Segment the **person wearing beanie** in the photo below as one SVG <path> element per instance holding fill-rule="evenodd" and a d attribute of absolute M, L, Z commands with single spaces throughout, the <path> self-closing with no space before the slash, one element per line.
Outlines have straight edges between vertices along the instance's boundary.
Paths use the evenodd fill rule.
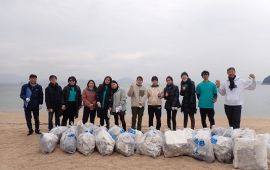
<path fill-rule="evenodd" d="M 207 115 L 210 123 L 210 127 L 211 129 L 214 124 L 215 126 L 214 114 L 215 116 L 214 105 L 214 104 L 217 100 L 217 89 L 215 84 L 209 80 L 209 75 L 211 74 L 207 71 L 203 71 L 201 74 L 201 76 L 203 79 L 203 81 L 197 85 L 196 90 L 197 97 L 199 101 L 198 106 L 200 109 L 201 119 L 201 123 L 203 128 L 207 128 L 207 127 L 206 119 Z"/>
<path fill-rule="evenodd" d="M 88 122 L 88 118 L 90 117 L 90 123 L 94 123 L 96 115 L 96 98 L 97 88 L 94 81 L 93 80 L 89 80 L 87 84 L 87 87 L 83 90 L 82 97 L 83 105 L 84 105 L 82 121 L 83 123 L 84 124 Z"/>
<path fill-rule="evenodd" d="M 112 92 L 112 114 L 114 115 L 115 125 L 118 125 L 119 127 L 119 119 L 120 119 L 122 126 L 122 128 L 126 131 L 125 113 L 126 111 L 126 100 L 127 98 L 125 90 L 120 88 L 118 84 L 114 79 L 111 84 Z"/>
<path fill-rule="evenodd" d="M 149 124 L 149 127 L 153 126 L 153 122 L 154 116 L 156 117 L 156 121 L 157 121 L 156 125 L 156 129 L 159 130 L 160 130 L 161 126 L 161 109 L 163 93 L 163 89 L 159 86 L 158 82 L 158 78 L 157 76 L 153 76 L 151 79 L 152 85 L 147 89 L 148 105 Z"/>
<path fill-rule="evenodd" d="M 55 117 L 55 127 L 58 126 L 60 126 L 60 115 L 61 109 L 64 103 L 63 100 L 63 95 L 62 88 L 57 82 L 57 78 L 55 75 L 51 75 L 49 78 L 49 83 L 45 90 L 45 102 L 47 107 L 48 113 L 48 130 L 50 131 L 53 127 L 53 114 Z"/>
<path fill-rule="evenodd" d="M 43 93 L 42 86 L 38 84 L 37 83 L 37 77 L 35 74 L 31 74 L 29 77 L 29 81 L 28 83 L 23 85 L 21 89 L 20 96 L 20 97 L 24 102 L 24 107 L 25 117 L 28 129 L 28 133 L 27 136 L 32 135 L 34 131 L 33 131 L 31 119 L 32 119 L 32 112 L 35 122 L 35 132 L 36 134 L 40 134 L 39 123 L 40 125 L 39 116 L 39 110 L 43 109 L 42 108 L 43 100 Z"/>
<path fill-rule="evenodd" d="M 228 120 L 229 126 L 234 128 L 235 129 L 240 128 L 241 116 L 242 106 L 244 103 L 244 99 L 243 95 L 246 90 L 255 90 L 256 88 L 255 74 L 249 74 L 249 79 L 251 80 L 245 80 L 236 75 L 236 71 L 234 67 L 231 67 L 227 69 L 227 73 L 228 77 L 226 81 L 225 81 L 221 84 L 219 80 L 216 81 L 216 85 L 219 93 L 223 96 L 225 96 L 225 104 L 224 106 L 226 115 Z"/>
<path fill-rule="evenodd" d="M 182 82 L 181 80 L 181 86 L 180 95 L 183 96 L 181 111 L 182 112 L 184 113 L 184 120 L 183 124 L 184 128 L 187 128 L 188 121 L 188 117 L 190 118 L 191 122 L 191 129 L 194 129 L 195 127 L 195 120 L 194 115 L 197 111 L 196 106 L 196 96 L 195 87 L 195 83 L 191 80 L 186 72 L 183 72 L 181 75 Z"/>
<path fill-rule="evenodd" d="M 176 129 L 176 117 L 178 108 L 180 108 L 181 107 L 179 99 L 179 90 L 178 86 L 174 85 L 173 80 L 174 79 L 170 76 L 169 75 L 166 79 L 166 83 L 167 83 L 166 87 L 164 89 L 164 99 L 166 100 L 165 104 L 165 108 L 167 112 L 167 124 L 168 128 L 175 131 Z M 171 125 L 171 121 L 172 123 L 172 128 Z"/>
<path fill-rule="evenodd" d="M 112 106 L 112 92 L 111 85 L 112 79 L 110 76 L 106 76 L 104 79 L 103 83 L 99 85 L 98 89 L 97 90 L 97 103 L 98 109 L 97 107 L 98 113 L 99 118 L 100 116 L 100 125 L 103 126 L 106 121 L 106 126 L 108 130 L 110 127 L 110 122 L 109 120 L 111 112 Z"/>
<path fill-rule="evenodd" d="M 81 90 L 79 86 L 77 85 L 77 81 L 75 77 L 73 76 L 72 76 L 68 78 L 68 85 L 64 87 L 63 91 L 64 105 L 63 110 L 65 111 L 63 115 L 62 123 L 61 124 L 62 126 L 66 126 L 67 125 L 67 121 L 69 121 L 69 125 L 75 124 L 74 123 L 74 119 L 78 118 L 78 114 L 80 109 L 82 106 L 82 99 Z"/>
<path fill-rule="evenodd" d="M 135 83 L 133 83 L 130 87 L 128 92 L 128 96 L 131 97 L 131 101 L 132 119 L 132 123 L 131 128 L 139 130 L 141 130 L 142 116 L 143 118 L 145 104 L 147 99 L 147 91 L 144 85 L 143 84 L 143 80 L 142 76 L 138 76 Z M 137 125 L 136 127 L 136 123 L 137 121 Z M 138 122 L 137 120 L 138 117 Z"/>

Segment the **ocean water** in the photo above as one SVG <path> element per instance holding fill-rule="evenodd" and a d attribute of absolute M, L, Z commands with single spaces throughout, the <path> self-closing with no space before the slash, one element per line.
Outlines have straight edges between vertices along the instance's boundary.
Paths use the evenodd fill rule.
<path fill-rule="evenodd" d="M 246 116 L 263 117 L 270 117 L 270 85 L 257 85 L 257 86 L 256 90 L 252 91 L 246 91 L 245 94 L 245 103 L 243 107 L 242 117 L 243 116 L 248 115 Z M 12 84 L 10 85 L 0 85 L 0 112 L 14 112 L 23 113 L 23 103 L 22 101 L 19 97 L 21 86 L 21 85 Z M 225 115 L 224 108 L 224 97 L 223 97 L 219 95 L 217 103 L 215 105 L 216 115 Z M 127 109 L 127 114 L 130 114 L 130 98 L 128 98 L 127 106 L 128 110 Z M 124 88 L 124 89 L 128 90 L 129 85 L 125 84 L 120 86 Z M 44 103 L 43 106 L 42 113 L 48 112 L 47 111 Z M 164 109 L 162 112 L 163 117 L 166 113 Z M 147 114 L 147 107 L 145 110 L 145 114 Z M 44 90 L 46 86 L 42 84 Z M 82 108 L 79 113 L 82 114 Z M 80 87 L 83 89 L 84 85 Z M 181 96 L 180 99 L 181 101 Z"/>

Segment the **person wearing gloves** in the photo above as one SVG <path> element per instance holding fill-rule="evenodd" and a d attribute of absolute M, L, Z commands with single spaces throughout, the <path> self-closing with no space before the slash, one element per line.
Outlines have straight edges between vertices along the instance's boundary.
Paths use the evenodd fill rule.
<path fill-rule="evenodd" d="M 74 119 L 78 118 L 78 114 L 80 109 L 82 106 L 82 101 L 81 90 L 79 86 L 77 85 L 77 81 L 75 77 L 73 76 L 72 76 L 68 78 L 68 85 L 64 87 L 63 91 L 64 105 L 63 110 L 65 110 L 62 121 L 61 125 L 64 126 L 68 125 L 67 124 L 67 121 L 69 121 L 69 125 L 75 124 L 74 123 Z"/>
<path fill-rule="evenodd" d="M 213 82 L 209 81 L 209 74 L 211 74 L 207 71 L 203 71 L 201 74 L 201 76 L 203 79 L 203 81 L 197 85 L 196 90 L 197 97 L 199 101 L 199 103 L 198 105 L 200 109 L 201 119 L 201 123 L 203 128 L 207 128 L 207 127 L 206 119 L 207 115 L 210 123 L 210 127 L 211 129 L 214 124 L 215 126 L 215 122 L 214 115 L 215 115 L 214 104 L 217 100 L 217 90 L 216 86 Z"/>
<path fill-rule="evenodd" d="M 148 105 L 149 124 L 149 127 L 153 126 L 153 120 L 155 115 L 157 123 L 156 125 L 156 129 L 159 130 L 160 130 L 161 126 L 161 109 L 163 93 L 163 89 L 159 86 L 158 82 L 158 78 L 157 76 L 153 76 L 151 79 L 152 84 L 150 88 L 147 89 Z"/>
<path fill-rule="evenodd" d="M 187 128 L 188 121 L 188 117 L 190 117 L 191 123 L 191 129 L 194 129 L 195 127 L 195 120 L 194 115 L 196 112 L 197 111 L 196 106 L 196 98 L 195 83 L 191 80 L 186 72 L 183 72 L 181 75 L 182 82 L 181 80 L 181 86 L 180 95 L 183 96 L 181 111 L 182 112 L 184 113 L 184 118 L 183 127 L 186 128 Z"/>
<path fill-rule="evenodd" d="M 227 69 L 227 71 L 228 79 L 224 82 L 221 85 L 220 80 L 216 80 L 216 85 L 218 89 L 218 92 L 223 96 L 225 96 L 225 104 L 224 106 L 226 115 L 228 120 L 229 126 L 234 128 L 235 129 L 240 128 L 241 114 L 242 106 L 244 102 L 243 95 L 244 91 L 247 90 L 255 90 L 256 88 L 255 74 L 250 74 L 249 77 L 250 80 L 245 80 L 236 75 L 236 71 L 234 67 L 231 67 Z"/>
<path fill-rule="evenodd" d="M 32 135 L 34 131 L 33 131 L 31 119 L 32 119 L 32 112 L 34 117 L 35 123 L 35 132 L 36 134 L 40 134 L 40 130 L 39 127 L 40 123 L 39 118 L 39 110 L 43 109 L 42 108 L 43 100 L 43 93 L 42 86 L 38 84 L 37 83 L 37 77 L 35 74 L 31 74 L 29 77 L 29 81 L 28 83 L 23 85 L 21 89 L 20 96 L 20 97 L 24 102 L 24 107 L 25 117 L 28 129 L 28 133 L 27 136 Z"/>
<path fill-rule="evenodd" d="M 174 85 L 173 80 L 174 79 L 170 76 L 169 75 L 166 79 L 166 83 L 167 83 L 166 87 L 164 89 L 164 99 L 166 100 L 165 104 L 165 108 L 167 112 L 167 125 L 169 129 L 176 130 L 176 117 L 178 108 L 180 108 L 179 94 L 179 90 L 178 86 Z M 172 128 L 171 126 L 171 121 L 173 126 Z"/>
<path fill-rule="evenodd" d="M 114 115 L 115 125 L 118 125 L 119 127 L 119 117 L 121 122 L 121 123 L 124 130 L 126 131 L 125 113 L 126 109 L 126 100 L 127 98 L 125 90 L 120 88 L 118 84 L 114 79 L 111 84 L 112 92 L 112 99 L 113 103 L 112 108 L 112 114 Z"/>
<path fill-rule="evenodd" d="M 45 91 L 45 100 L 48 112 L 48 130 L 50 131 L 53 127 L 53 114 L 55 114 L 55 126 L 60 126 L 60 115 L 61 109 L 63 105 L 63 95 L 62 88 L 57 82 L 57 78 L 55 75 L 51 75 L 49 78 L 50 83 L 49 84 L 46 88 Z"/>
<path fill-rule="evenodd" d="M 135 83 L 131 85 L 129 90 L 128 92 L 128 96 L 131 97 L 131 101 L 132 119 L 132 123 L 131 128 L 136 129 L 141 131 L 141 127 L 142 119 L 144 112 L 145 103 L 147 99 L 147 91 L 144 85 L 143 84 L 143 80 L 142 76 L 138 76 Z M 136 125 L 136 121 L 137 123 L 137 128 Z M 138 116 L 138 120 L 137 122 L 137 118 Z"/>
<path fill-rule="evenodd" d="M 96 115 L 96 98 L 97 88 L 94 81 L 93 80 L 89 80 L 87 84 L 87 87 L 83 90 L 82 97 L 84 107 L 82 120 L 83 124 L 87 123 L 89 117 L 90 115 L 90 123 L 94 123 Z"/>
<path fill-rule="evenodd" d="M 100 125 L 103 126 L 104 126 L 104 122 L 106 122 L 106 126 L 108 130 L 110 127 L 110 121 L 109 123 L 110 114 L 112 106 L 112 94 L 111 85 L 112 79 L 110 76 L 106 76 L 104 79 L 103 83 L 99 85 L 98 89 L 97 90 L 97 98 L 98 114 L 100 118 Z"/>

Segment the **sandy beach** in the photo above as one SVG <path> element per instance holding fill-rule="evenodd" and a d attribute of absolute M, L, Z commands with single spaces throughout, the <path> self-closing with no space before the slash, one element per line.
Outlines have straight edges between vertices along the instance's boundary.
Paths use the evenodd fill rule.
<path fill-rule="evenodd" d="M 42 154 L 39 149 L 38 140 L 38 135 L 26 136 L 27 130 L 23 112 L 19 113 L 0 113 L 0 126 L 1 131 L 0 138 L 1 138 L 0 145 L 0 158 L 1 162 L 0 167 L 1 170 L 19 169 L 23 169 L 27 170 L 32 169 L 38 170 L 39 169 L 97 169 L 154 169 L 158 170 L 181 169 L 233 169 L 232 164 L 223 164 L 216 161 L 210 164 L 200 161 L 198 161 L 190 157 L 185 157 L 165 158 L 161 156 L 155 159 L 145 156 L 139 155 L 135 155 L 131 157 L 126 157 L 114 152 L 113 155 L 103 157 L 96 151 L 90 156 L 86 157 L 77 152 L 71 155 L 65 153 L 57 146 L 56 150 L 51 154 Z M 260 118 L 244 117 L 242 120 L 242 127 L 247 127 L 255 129 L 257 133 L 263 133 L 270 132 L 270 118 Z M 47 130 L 47 113 L 41 113 L 40 119 L 41 121 L 41 131 L 46 132 Z M 217 126 L 227 127 L 227 121 L 225 116 L 215 117 Z M 143 131 L 147 130 L 148 115 L 145 114 L 143 120 Z M 178 128 L 182 128 L 183 115 L 177 117 Z M 166 117 L 162 116 L 162 130 L 166 129 Z M 196 116 L 196 128 L 201 128 L 199 117 L 199 113 Z M 126 118 L 128 127 L 130 127 L 130 116 Z M 76 121 L 81 120 L 81 114 L 80 116 Z"/>

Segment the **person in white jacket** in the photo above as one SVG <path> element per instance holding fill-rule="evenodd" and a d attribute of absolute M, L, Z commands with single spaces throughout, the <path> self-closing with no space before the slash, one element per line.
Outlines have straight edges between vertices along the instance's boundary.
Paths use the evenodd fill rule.
<path fill-rule="evenodd" d="M 242 106 L 244 102 L 243 95 L 244 91 L 247 90 L 254 90 L 256 87 L 255 75 L 250 73 L 249 78 L 251 80 L 245 80 L 237 76 L 236 77 L 236 72 L 235 68 L 231 67 L 227 69 L 228 79 L 224 82 L 221 84 L 219 80 L 216 81 L 216 85 L 219 93 L 223 96 L 225 96 L 225 106 L 224 104 L 225 111 L 229 124 L 229 126 L 235 128 L 233 129 L 240 128 L 241 114 Z"/>

